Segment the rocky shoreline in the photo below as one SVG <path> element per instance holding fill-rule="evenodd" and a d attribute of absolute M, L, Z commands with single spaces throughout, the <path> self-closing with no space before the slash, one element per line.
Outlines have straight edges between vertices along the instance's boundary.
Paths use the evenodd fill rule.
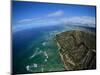
<path fill-rule="evenodd" d="M 56 41 L 58 46 L 60 57 L 61 55 L 61 59 L 64 64 L 66 70 L 76 70 L 91 69 L 95 69 L 96 67 L 96 36 L 94 35 L 95 34 L 90 32 L 78 30 L 72 30 L 70 31 L 63 32 L 61 33 L 56 35 Z"/>

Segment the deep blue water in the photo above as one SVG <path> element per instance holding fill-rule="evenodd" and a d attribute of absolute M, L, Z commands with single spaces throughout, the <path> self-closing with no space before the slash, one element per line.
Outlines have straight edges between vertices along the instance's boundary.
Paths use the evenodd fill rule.
<path fill-rule="evenodd" d="M 50 34 L 49 36 L 49 33 L 56 30 L 59 31 L 63 29 L 63 27 L 59 26 L 54 26 L 50 27 L 52 26 L 48 26 L 46 27 L 42 27 L 34 28 L 26 30 L 21 31 L 14 33 L 13 33 L 12 37 L 13 35 L 13 44 L 12 42 L 13 48 L 13 72 L 16 73 L 28 73 L 28 72 L 25 67 L 27 66 L 27 63 L 31 61 L 29 60 L 27 60 L 30 56 L 31 55 L 36 51 L 32 50 L 32 48 L 28 49 L 28 46 L 31 45 L 31 42 L 36 42 L 32 44 L 34 44 L 33 50 L 35 47 L 43 47 L 40 45 L 42 41 L 46 40 L 45 37 L 45 35 L 48 36 L 52 37 L 51 36 Z M 29 61 L 27 62 L 25 61 Z"/>

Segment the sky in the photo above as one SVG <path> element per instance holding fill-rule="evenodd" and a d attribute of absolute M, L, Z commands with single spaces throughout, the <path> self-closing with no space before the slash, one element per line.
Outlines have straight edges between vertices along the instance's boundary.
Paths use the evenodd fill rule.
<path fill-rule="evenodd" d="M 41 2 L 43 3 L 37 2 L 25 2 L 17 1 L 13 1 L 12 6 L 12 27 L 15 32 L 26 29 L 34 27 L 44 26 L 55 25 L 59 24 L 63 24 L 63 23 L 67 25 L 67 24 L 71 23 L 72 24 L 78 24 L 76 23 L 80 24 L 87 25 L 87 24 L 92 27 L 95 27 L 96 10 L 96 7 L 94 6 L 79 5 L 65 4 L 45 3 Z"/>

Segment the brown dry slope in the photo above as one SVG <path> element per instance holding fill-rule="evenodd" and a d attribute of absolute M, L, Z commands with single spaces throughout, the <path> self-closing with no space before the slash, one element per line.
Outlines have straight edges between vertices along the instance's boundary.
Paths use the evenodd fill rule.
<path fill-rule="evenodd" d="M 95 33 L 90 32 L 86 31 L 76 30 L 73 30 L 64 32 L 61 33 L 56 35 L 56 38 L 57 44 L 59 48 L 59 52 L 62 60 L 64 64 L 66 70 L 75 70 L 90 69 L 95 69 L 96 67 L 96 37 Z"/>

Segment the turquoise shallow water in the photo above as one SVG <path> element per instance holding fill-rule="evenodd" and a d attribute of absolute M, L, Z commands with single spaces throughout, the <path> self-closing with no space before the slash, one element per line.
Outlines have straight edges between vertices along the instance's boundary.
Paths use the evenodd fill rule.
<path fill-rule="evenodd" d="M 57 34 L 64 31 L 70 30 L 73 28 L 71 27 L 55 26 L 49 26 L 51 27 L 46 27 L 34 28 L 22 31 L 15 33 L 13 33 L 13 72 L 16 73 L 28 73 L 43 72 L 60 71 L 66 70 L 64 68 L 64 66 L 60 58 L 60 57 L 57 45 L 56 46 L 55 35 Z"/>

